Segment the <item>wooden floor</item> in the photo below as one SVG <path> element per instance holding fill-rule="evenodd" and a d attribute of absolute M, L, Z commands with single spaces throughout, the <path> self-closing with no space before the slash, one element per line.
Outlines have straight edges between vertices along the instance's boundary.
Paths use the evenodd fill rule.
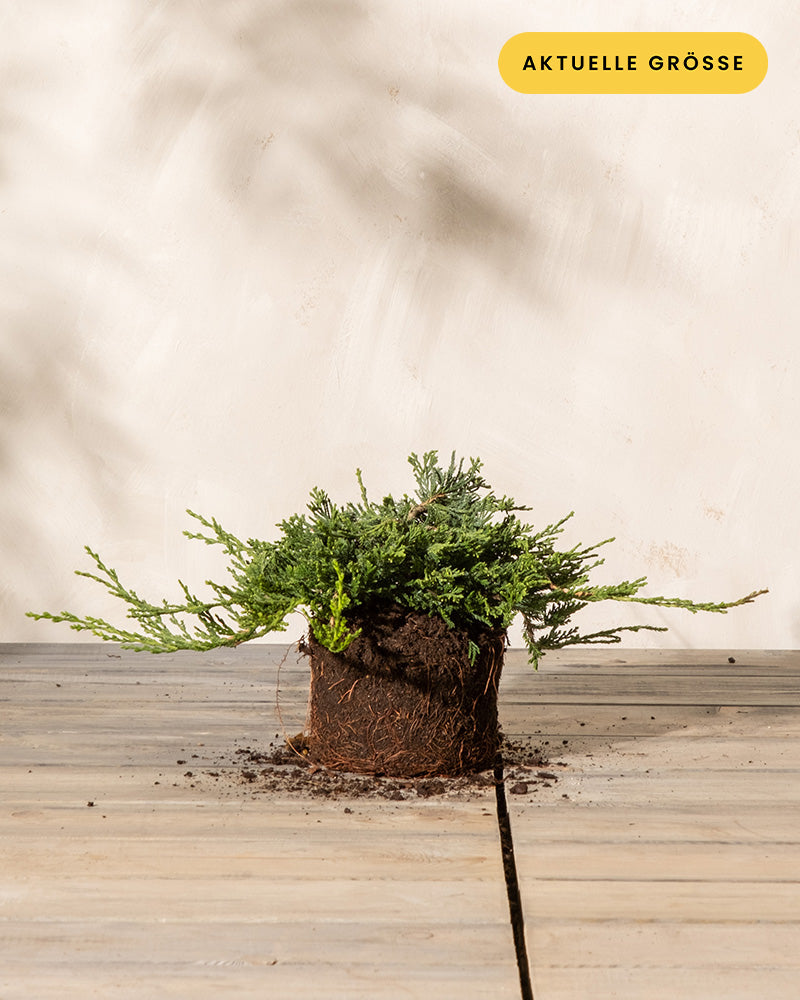
<path fill-rule="evenodd" d="M 280 646 L 253 646 L 211 655 L 146 656 L 101 645 L 0 645 L 0 1000 L 67 998 L 268 998 L 276 1000 L 520 998 L 520 989 L 492 791 L 396 801 L 326 800 L 260 794 L 233 780 L 236 752 L 303 728 L 307 672 L 295 654 Z M 501 690 L 501 716 L 506 733 L 547 745 L 553 779 L 506 783 L 535 1000 L 796 1000 L 800 995 L 800 662 L 799 652 L 648 652 L 611 649 L 549 654 L 534 675 L 519 652 L 509 652 Z"/>

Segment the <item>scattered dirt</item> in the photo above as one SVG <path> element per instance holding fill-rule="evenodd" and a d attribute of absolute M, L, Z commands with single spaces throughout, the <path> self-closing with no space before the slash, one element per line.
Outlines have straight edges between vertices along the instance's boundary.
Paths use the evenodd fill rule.
<path fill-rule="evenodd" d="M 193 770 L 184 772 L 183 777 L 192 787 L 215 786 L 223 794 L 274 797 L 290 797 L 337 801 L 380 799 L 395 801 L 427 799 L 474 799 L 494 791 L 495 781 L 493 769 L 456 776 L 401 778 L 382 775 L 366 775 L 330 770 L 310 761 L 301 736 L 287 742 L 277 735 L 264 749 L 251 745 L 238 747 L 227 756 L 208 763 L 198 759 L 193 762 Z M 563 762 L 550 763 L 543 746 L 530 739 L 512 739 L 500 737 L 506 787 L 513 795 L 531 795 L 543 787 L 550 787 L 559 781 L 557 770 L 566 766 Z"/>

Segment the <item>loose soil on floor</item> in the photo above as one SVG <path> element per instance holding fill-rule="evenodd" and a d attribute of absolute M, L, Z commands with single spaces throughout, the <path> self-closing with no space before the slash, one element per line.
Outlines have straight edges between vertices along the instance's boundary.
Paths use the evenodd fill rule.
<path fill-rule="evenodd" d="M 190 765 L 183 775 L 184 781 L 192 787 L 216 786 L 222 794 L 280 798 L 291 797 L 339 801 L 369 799 L 384 799 L 394 801 L 440 798 L 445 799 L 477 799 L 495 791 L 495 779 L 493 769 L 456 776 L 404 778 L 356 774 L 326 769 L 311 762 L 306 755 L 301 736 L 287 741 L 276 735 L 275 739 L 263 747 L 251 745 L 241 746 L 209 762 L 195 755 L 177 760 L 178 765 Z M 553 787 L 559 780 L 558 772 L 566 766 L 562 761 L 551 763 L 543 746 L 530 739 L 503 739 L 501 743 L 506 791 L 514 795 L 531 795 L 540 789 Z"/>

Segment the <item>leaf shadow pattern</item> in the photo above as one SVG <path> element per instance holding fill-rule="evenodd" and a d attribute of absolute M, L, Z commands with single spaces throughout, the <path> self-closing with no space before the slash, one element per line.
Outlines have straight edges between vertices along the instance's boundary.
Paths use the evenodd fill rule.
<path fill-rule="evenodd" d="M 134 445 L 115 417 L 114 389 L 87 347 L 102 331 L 102 315 L 84 291 L 101 223 L 79 196 L 74 201 L 51 193 L 46 182 L 58 179 L 62 193 L 80 191 L 86 184 L 75 163 L 64 157 L 59 137 L 41 114 L 49 86 L 44 52 L 28 57 L 13 75 L 16 85 L 0 97 L 0 123 L 13 122 L 13 127 L 0 131 L 2 180 L 7 206 L 0 238 L 0 423 L 0 565 L 0 617 L 15 639 L 35 634 L 23 616 L 33 600 L 42 601 L 63 591 L 52 577 L 53 549 L 59 546 L 78 510 L 90 511 L 98 521 L 117 519 L 126 506 L 125 493 L 112 470 L 113 458 L 132 456 Z"/>
<path fill-rule="evenodd" d="M 657 248 L 631 207 L 622 214 L 602 163 L 582 133 L 544 123 L 535 138 L 529 128 L 509 136 L 507 107 L 480 74 L 449 72 L 463 57 L 442 22 L 420 52 L 413 51 L 423 30 L 409 27 L 405 8 L 348 0 L 237 0 L 205 5 L 186 0 L 129 0 L 125 36 L 116 40 L 123 69 L 108 100 L 120 119 L 114 155 L 130 155 L 132 166 L 122 182 L 156 190 L 162 175 L 189 161 L 193 168 L 181 194 L 200 215 L 207 197 L 273 259 L 281 253 L 301 270 L 325 230 L 337 261 L 368 270 L 375 256 L 387 255 L 386 282 L 397 281 L 417 303 L 421 330 L 412 345 L 422 364 L 450 307 L 476 282 L 531 304 L 556 309 L 570 293 L 561 276 L 566 258 L 574 261 L 573 279 L 625 280 L 660 265 Z M 85 289 L 93 251 L 104 233 L 103 198 L 91 199 L 91 179 L 77 172 L 70 188 L 86 198 L 24 214 L 37 195 L 34 178 L 15 224 L 1 237 L 6 286 L 15 290 L 4 311 L 0 470 L 10 484 L 0 507 L 2 553 L 9 582 L 24 563 L 46 577 L 49 542 L 58 527 L 47 514 L 55 490 L 62 505 L 89 499 L 99 518 L 120 516 L 126 495 L 107 456 L 129 454 L 137 446 L 114 416 L 121 379 L 112 382 L 87 348 L 101 332 L 107 297 L 96 303 Z M 16 140 L 27 154 L 0 158 L 7 184 L 18 181 L 26 157 L 41 164 L 39 184 L 61 172 L 57 132 L 44 124 L 40 101 L 38 118 L 16 126 Z M 21 122 L 25 91 L 48 73 L 32 64 L 16 91 L 0 99 L 0 123 Z M 7 586 L 1 599 L 22 610 L 28 599 Z M 121 250 L 111 267 L 134 266 Z M 137 287 L 148 280 L 145 268 L 136 278 Z M 348 332 L 338 328 L 331 337 L 345 340 Z M 366 348 L 354 339 L 353 354 Z"/>
<path fill-rule="evenodd" d="M 353 0 L 282 0 L 203 5 L 177 0 L 146 7 L 132 34 L 132 49 L 142 83 L 133 100 L 133 129 L 156 171 L 166 164 L 176 144 L 191 132 L 206 156 L 214 181 L 263 239 L 289 235 L 288 252 L 306 253 L 317 221 L 340 228 L 342 252 L 375 254 L 376 246 L 393 244 L 393 261 L 409 263 L 415 281 L 429 268 L 439 268 L 443 308 L 464 273 L 538 304 L 557 306 L 560 282 L 557 276 L 568 258 L 577 279 L 635 280 L 668 268 L 654 239 L 647 233 L 634 194 L 623 209 L 609 171 L 580 129 L 544 120 L 514 131 L 507 105 L 481 74 L 459 70 L 464 56 L 442 26 L 421 54 L 409 50 L 410 14 Z M 478 47 L 494 67 L 497 54 Z"/>

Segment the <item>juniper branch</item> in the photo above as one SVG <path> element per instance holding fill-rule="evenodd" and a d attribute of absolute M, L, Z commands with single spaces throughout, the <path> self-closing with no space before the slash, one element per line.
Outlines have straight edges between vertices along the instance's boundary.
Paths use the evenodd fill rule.
<path fill-rule="evenodd" d="M 230 558 L 228 583 L 207 582 L 213 598 L 205 601 L 179 580 L 183 601 L 149 602 L 121 583 L 118 574 L 87 546 L 97 571 L 78 573 L 102 584 L 126 609 L 137 630 L 120 627 L 95 617 L 80 617 L 69 612 L 30 614 L 34 618 L 47 618 L 132 648 L 158 652 L 231 646 L 286 628 L 288 615 L 297 610 L 304 614 L 319 641 L 342 651 L 358 634 L 347 621 L 351 612 L 368 613 L 371 607 L 391 603 L 441 618 L 448 626 L 464 630 L 472 644 L 483 629 L 506 630 L 518 615 L 523 618 L 525 642 L 534 666 L 545 650 L 580 644 L 619 642 L 621 633 L 664 629 L 647 625 L 620 626 L 583 634 L 571 622 L 590 602 L 613 601 L 717 613 L 751 602 L 767 590 L 759 590 L 730 602 L 695 602 L 680 598 L 639 596 L 647 581 L 644 577 L 609 585 L 591 584 L 590 576 L 603 562 L 597 551 L 614 539 L 560 551 L 556 543 L 572 513 L 538 531 L 516 516 L 526 509 L 509 497 L 495 495 L 482 477 L 479 459 L 457 460 L 454 452 L 447 466 L 439 465 L 436 451 L 408 457 L 416 482 L 416 495 L 370 501 L 359 469 L 356 474 L 362 502 L 338 505 L 319 487 L 311 491 L 307 514 L 294 514 L 279 524 L 278 541 L 240 540 L 214 519 L 187 511 L 206 530 L 184 534 L 209 545 L 220 545 Z"/>

